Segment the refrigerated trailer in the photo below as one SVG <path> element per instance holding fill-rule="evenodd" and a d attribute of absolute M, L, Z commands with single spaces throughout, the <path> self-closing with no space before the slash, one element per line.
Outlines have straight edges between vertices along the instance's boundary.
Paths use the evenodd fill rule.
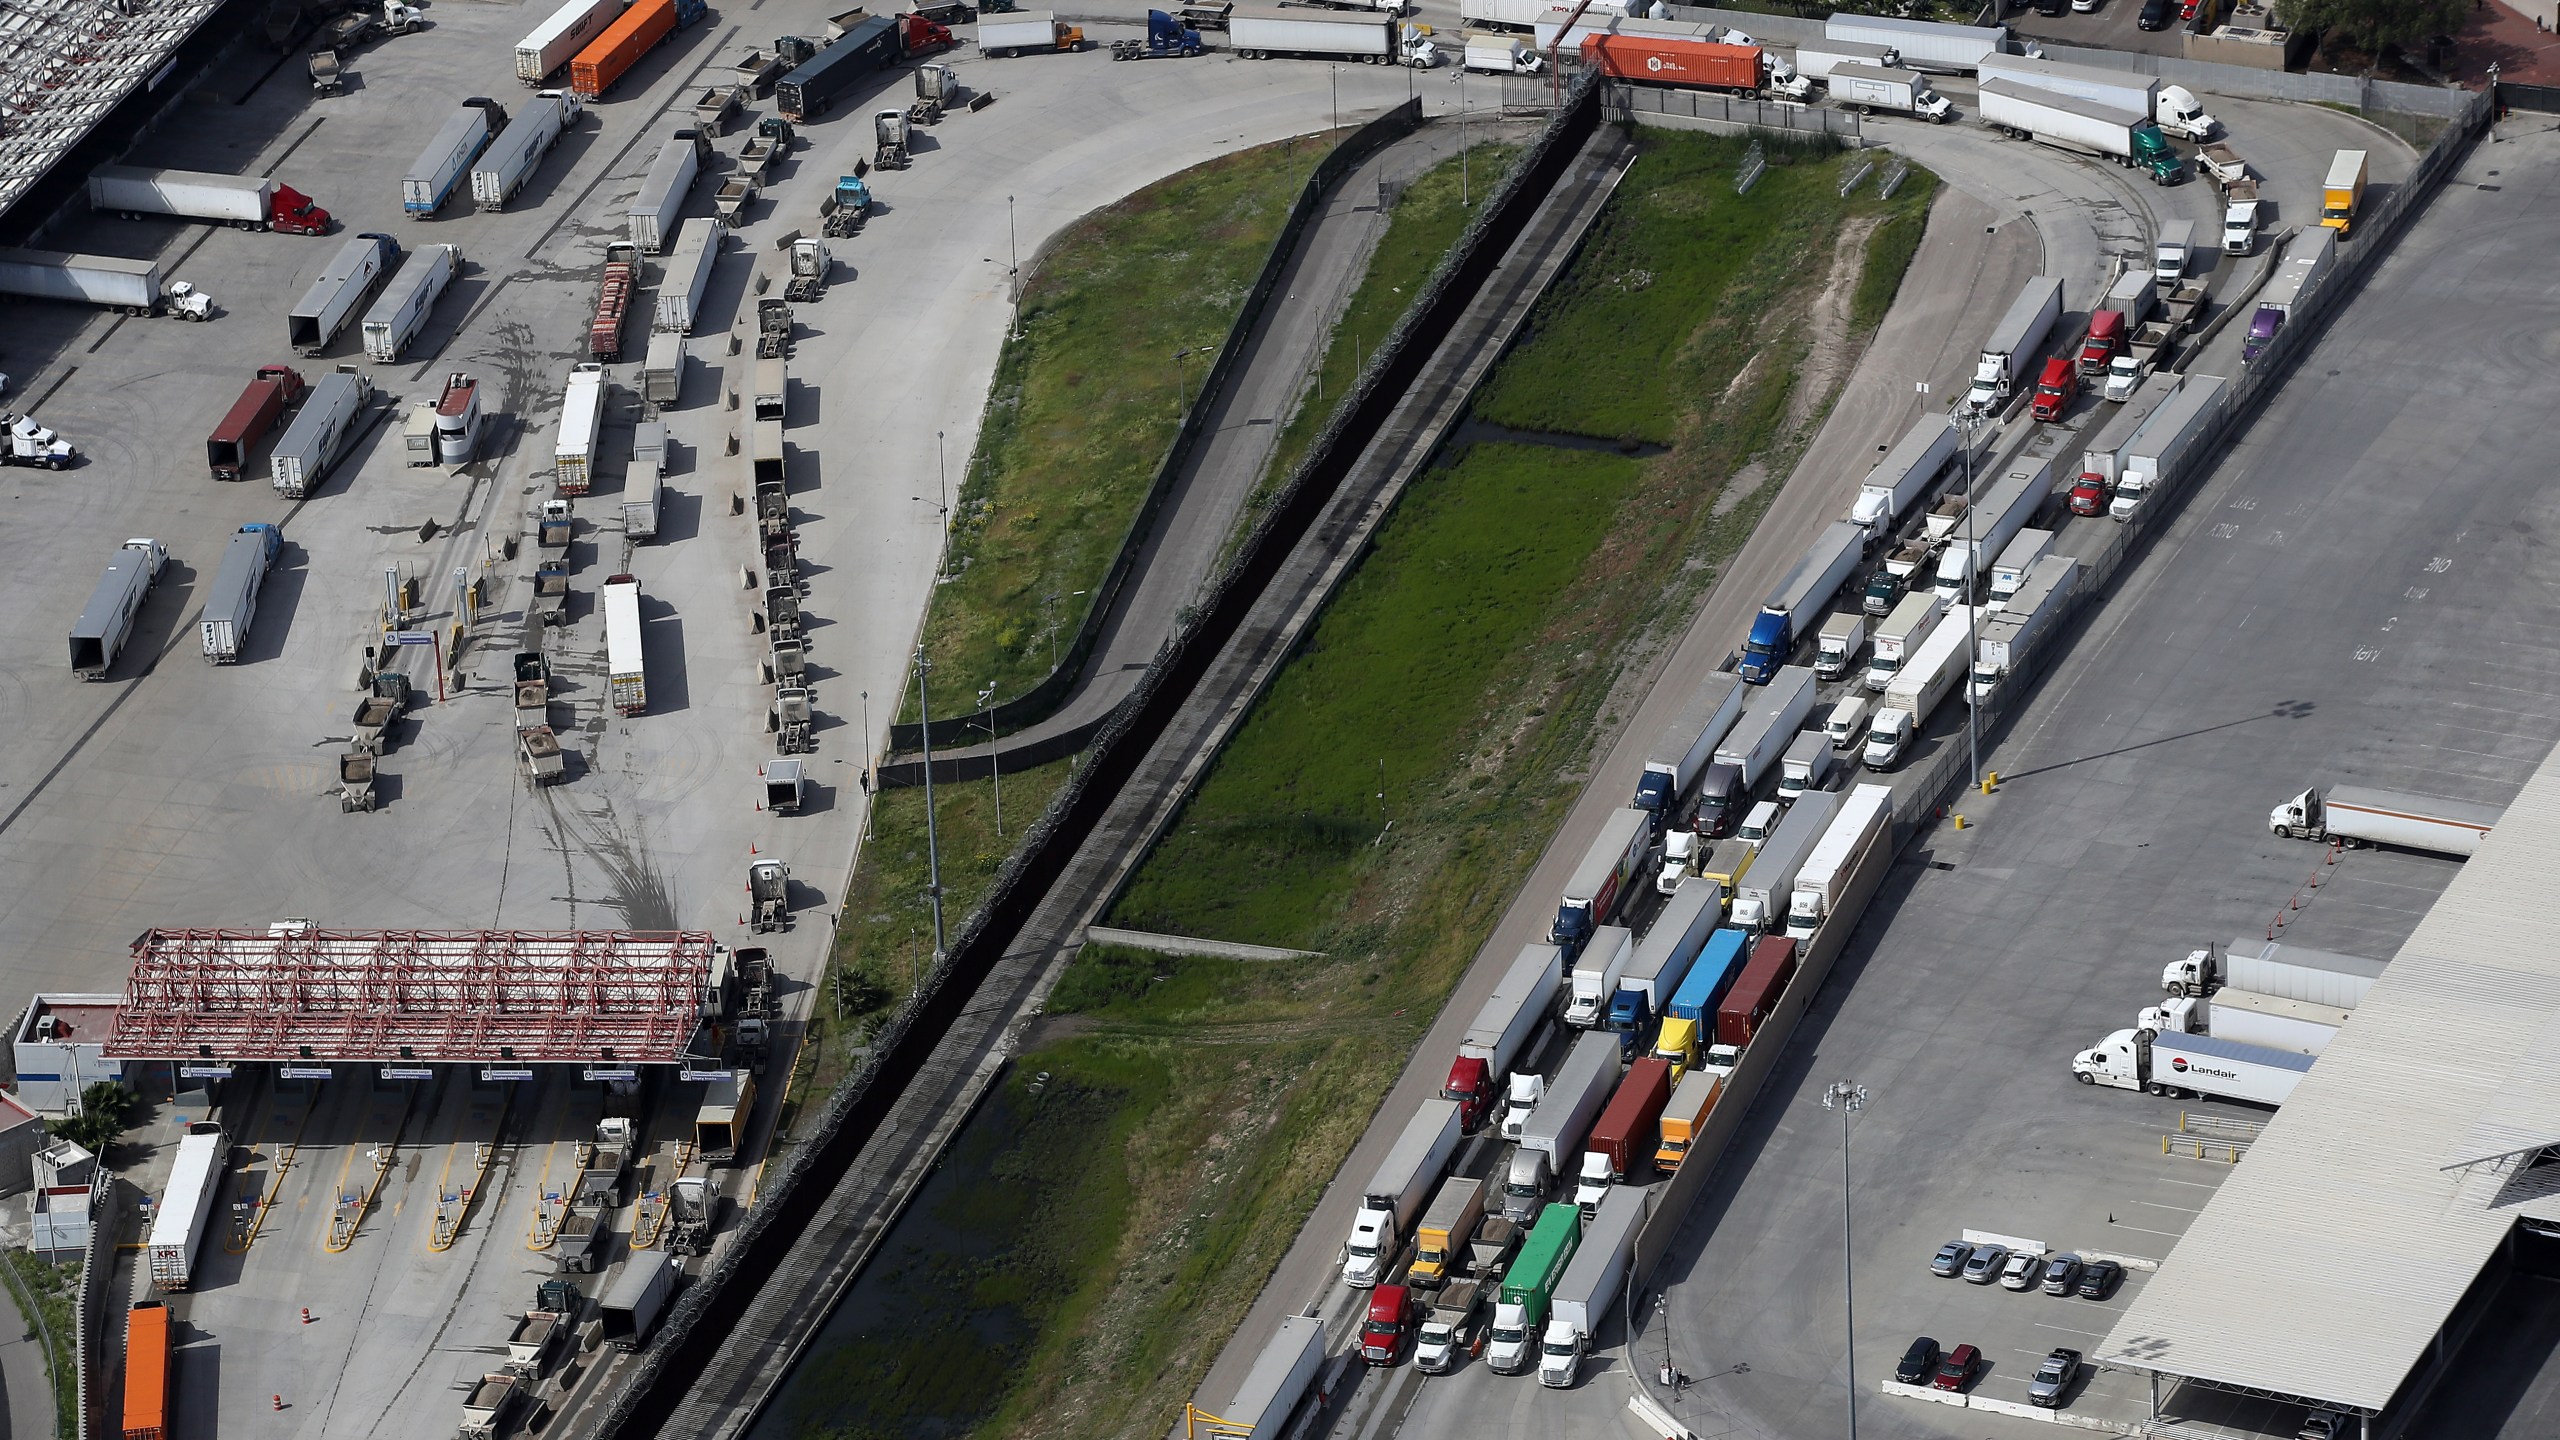
<path fill-rule="evenodd" d="M 362 322 L 361 336 L 368 357 L 383 363 L 395 363 L 423 327 L 433 307 L 459 269 L 462 258 L 457 245 L 443 244 L 419 247 L 391 281 Z"/>
<path fill-rule="evenodd" d="M 2243 936 L 2226 945 L 2209 944 L 2163 966 L 2162 989 L 2172 997 L 2216 994 L 2226 985 L 2250 992 L 2347 1009 L 2354 1008 L 2386 970 L 2388 962 Z"/>
<path fill-rule="evenodd" d="M 380 288 L 399 257 L 399 247 L 387 236 L 368 232 L 352 238 L 339 249 L 288 314 L 288 340 L 298 354 L 308 357 L 322 354 Z"/>
<path fill-rule="evenodd" d="M 507 118 L 504 109 L 493 100 L 478 96 L 465 102 L 449 115 L 401 180 L 403 210 L 412 218 L 431 218 L 464 179 L 474 161 Z"/>
<path fill-rule="evenodd" d="M 609 701 L 617 714 L 628 716 L 644 713 L 647 707 L 645 661 L 639 605 L 640 592 L 636 579 L 629 575 L 610 576 L 602 591 L 602 605 L 606 626 Z"/>
<path fill-rule="evenodd" d="M 554 472 L 555 486 L 563 496 L 586 495 L 592 488 L 594 455 L 601 424 L 606 382 L 604 366 L 589 361 L 573 367 L 563 399 L 555 447 Z"/>
<path fill-rule="evenodd" d="M 162 303 L 163 279 L 159 261 L 14 248 L 0 248 L 0 294 L 116 308 L 132 316 L 155 313 Z"/>
<path fill-rule="evenodd" d="M 561 135 L 574 125 L 582 112 L 581 102 L 570 92 L 546 89 L 525 105 L 470 169 L 470 187 L 475 208 L 485 212 L 502 210 L 533 175 Z"/>
<path fill-rule="evenodd" d="M 2113 1032 L 2096 1046 L 2073 1057 L 2071 1071 L 2082 1083 L 2138 1090 L 2165 1097 L 2208 1097 L 2238 1100 L 2266 1106 L 2280 1106 L 2312 1067 L 2312 1056 L 2222 1040 L 2209 1035 L 2155 1034 L 2147 1030 L 2126 1029 Z"/>
<path fill-rule="evenodd" d="M 180 1140 L 168 1184 L 153 1211 L 146 1244 L 150 1277 L 155 1289 L 166 1293 L 190 1289 L 196 1252 L 202 1239 L 229 1156 L 225 1133 L 218 1124 L 197 1121 Z"/>
<path fill-rule="evenodd" d="M 281 547 L 280 534 L 272 524 L 254 523 L 241 526 L 230 538 L 198 622 L 201 656 L 208 664 L 231 664 L 239 661 L 254 620 L 263 582 Z"/>
<path fill-rule="evenodd" d="M 120 166 L 103 166 L 91 172 L 87 191 L 93 212 L 122 214 L 127 218 L 156 215 L 231 225 L 244 230 L 272 230 L 287 234 L 326 235 L 333 225 L 333 216 L 296 189 L 271 178 Z"/>
<path fill-rule="evenodd" d="M 681 235 L 662 271 L 652 322 L 653 331 L 692 335 L 707 284 L 719 258 L 728 228 L 716 218 L 701 218 L 680 226 Z"/>
<path fill-rule="evenodd" d="M 166 561 L 166 551 L 157 540 L 147 538 L 128 539 L 111 558 L 69 633 L 69 660 L 75 676 L 82 680 L 103 680 L 130 635 L 132 625 Z"/>
<path fill-rule="evenodd" d="M 622 0 L 569 0 L 517 43 L 515 51 L 516 76 L 523 85 L 535 88 L 568 63 L 622 13 Z"/>
<path fill-rule="evenodd" d="M 373 387 L 366 376 L 344 368 L 319 380 L 275 447 L 270 460 L 271 482 L 278 495 L 295 500 L 306 497 L 318 488 L 357 430 Z"/>
<path fill-rule="evenodd" d="M 2325 791 L 2310 788 L 2270 812 L 2271 833 L 2306 839 L 2343 841 L 2349 844 L 2384 844 L 2465 857 L 2476 854 L 2481 843 L 2503 818 L 2503 807 L 2355 786 L 2334 786 Z"/>

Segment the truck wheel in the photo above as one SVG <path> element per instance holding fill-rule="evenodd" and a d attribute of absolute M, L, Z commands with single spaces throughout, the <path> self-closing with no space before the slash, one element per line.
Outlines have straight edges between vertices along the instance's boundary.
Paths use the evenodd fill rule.
<path fill-rule="evenodd" d="M 2168 994 L 2173 998 L 2184 998 L 2189 992 L 2188 987 L 2182 982 L 2169 984 L 2166 988 Z"/>
<path fill-rule="evenodd" d="M 2146 1092 L 2159 1097 L 2167 1097 L 2170 1093 L 2170 1087 L 2162 1083 L 2155 1081 L 2146 1086 Z"/>
<path fill-rule="evenodd" d="M 2094 1074 L 2086 1072 L 2075 1072 L 2075 1078 L 2084 1085 L 2095 1085 L 2096 1081 Z"/>

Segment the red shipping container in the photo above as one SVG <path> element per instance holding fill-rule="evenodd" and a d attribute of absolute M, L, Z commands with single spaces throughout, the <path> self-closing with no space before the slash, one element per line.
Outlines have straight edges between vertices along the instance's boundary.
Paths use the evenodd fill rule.
<path fill-rule="evenodd" d="M 1781 996 L 1795 969 L 1797 941 L 1781 936 L 1757 940 L 1742 972 L 1720 1006 L 1716 1018 L 1716 1042 L 1722 1045 L 1746 1046 Z"/>
<path fill-rule="evenodd" d="M 1587 1153 L 1601 1153 L 1609 1157 L 1612 1173 L 1624 1181 L 1637 1182 L 1636 1162 L 1643 1157 L 1642 1146 L 1652 1139 L 1671 1090 L 1669 1061 L 1648 1055 L 1635 1061 L 1591 1131 L 1584 1147 Z"/>
<path fill-rule="evenodd" d="M 571 89 L 583 100 L 597 100 L 637 62 L 646 52 L 675 33 L 677 18 L 674 0 L 636 0 L 621 16 L 571 61 Z"/>
<path fill-rule="evenodd" d="M 1721 44 L 1670 37 L 1595 35 L 1586 38 L 1582 48 L 1586 63 L 1596 65 L 1605 77 L 1640 83 L 1726 91 L 1744 95 L 1756 95 L 1762 82 L 1762 53 L 1759 47 Z"/>
<path fill-rule="evenodd" d="M 296 371 L 284 366 L 262 366 L 207 440 L 208 463 L 213 480 L 240 480 L 251 449 L 275 424 L 287 407 L 299 402 L 305 385 Z"/>
<path fill-rule="evenodd" d="M 124 1440 L 169 1440 L 173 1352 L 168 1310 L 158 1301 L 135 1304 L 129 1312 L 121 1434 Z"/>

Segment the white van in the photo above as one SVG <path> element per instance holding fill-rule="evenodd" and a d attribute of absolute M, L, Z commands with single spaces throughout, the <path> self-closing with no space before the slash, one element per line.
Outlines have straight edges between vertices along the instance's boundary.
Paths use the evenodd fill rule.
<path fill-rule="evenodd" d="M 1824 732 L 1834 748 L 1843 750 L 1854 748 L 1864 740 L 1869 703 L 1864 697 L 1851 696 L 1838 702 L 1830 711 L 1824 725 Z"/>

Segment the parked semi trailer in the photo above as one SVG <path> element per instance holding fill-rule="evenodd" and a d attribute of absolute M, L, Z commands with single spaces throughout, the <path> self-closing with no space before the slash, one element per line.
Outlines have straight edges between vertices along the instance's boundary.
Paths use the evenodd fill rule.
<path fill-rule="evenodd" d="M 798 125 L 822 117 L 872 76 L 900 61 L 900 29 L 893 16 L 876 16 L 856 26 L 844 36 L 786 74 L 775 86 L 776 109 L 783 118 Z M 985 33 L 992 20 L 981 23 L 981 46 L 986 47 Z"/>
<path fill-rule="evenodd" d="M 1631 805 L 1667 819 L 1672 816 L 1744 706 L 1745 692 L 1739 678 L 1730 673 L 1720 672 L 1707 676 L 1687 697 L 1673 720 L 1667 725 L 1645 761 Z"/>
<path fill-rule="evenodd" d="M 2503 807 L 2355 786 L 2333 786 L 2324 792 L 2315 786 L 2270 811 L 2269 825 L 2273 834 L 2324 841 L 2335 839 L 2350 844 L 2384 844 L 2465 857 L 2473 855 L 2503 817 Z"/>
<path fill-rule="evenodd" d="M 2388 962 L 2243 936 L 2227 944 L 2209 944 L 2163 966 L 2162 989 L 2170 996 L 2209 996 L 2228 986 L 2251 992 L 2346 1009 L 2355 1008 L 2386 969 Z"/>
<path fill-rule="evenodd" d="M 2265 1106 L 2280 1106 L 2312 1067 L 2312 1056 L 2222 1040 L 2213 1036 L 2160 1034 L 2129 1028 L 2113 1032 L 2095 1046 L 2074 1056 L 2071 1071 L 2082 1083 L 2137 1090 L 2165 1097 L 2204 1097 L 2237 1100 Z"/>
<path fill-rule="evenodd" d="M 421 330 L 438 299 L 459 270 L 462 258 L 458 245 L 442 244 L 417 247 L 361 323 L 362 342 L 368 357 L 383 363 L 395 363 Z"/>
<path fill-rule="evenodd" d="M 622 12 L 622 0 L 568 0 L 515 46 L 516 76 L 524 86 L 538 87 L 574 58 Z"/>
<path fill-rule="evenodd" d="M 0 247 L 0 294 L 114 308 L 136 317 L 157 313 L 165 303 L 163 275 L 158 261 Z M 205 315 L 178 310 L 182 318 L 201 319 Z"/>
<path fill-rule="evenodd" d="M 273 178 L 233 176 L 191 171 L 104 165 L 91 172 L 87 191 L 92 210 L 136 219 L 148 214 L 299 235 L 326 235 L 333 227 L 333 216 L 300 191 Z"/>
<path fill-rule="evenodd" d="M 2157 185 L 2175 184 L 2185 177 L 2185 163 L 2156 124 L 2139 113 L 2051 92 L 2008 80 L 1983 80 L 1977 101 L 1982 122 L 2006 134 L 2142 170 Z"/>
<path fill-rule="evenodd" d="M 2001 54 L 1984 57 L 1976 69 L 1981 80 L 2000 80 L 2028 89 L 2080 99 L 2152 119 L 2163 83 L 2156 77 L 2132 71 L 2079 65 L 2028 56 Z"/>
<path fill-rule="evenodd" d="M 728 229 L 715 218 L 701 218 L 681 227 L 681 235 L 662 271 L 652 322 L 654 332 L 692 335 L 711 273 L 717 264 Z"/>
<path fill-rule="evenodd" d="M 1886 70 L 1901 68 L 1901 55 L 1897 46 L 1846 40 L 1803 41 L 1796 46 L 1793 58 L 1795 71 L 1810 80 L 1826 80 L 1834 69 L 1844 64 Z"/>
<path fill-rule="evenodd" d="M 263 583 L 281 547 L 280 532 L 272 524 L 252 523 L 241 526 L 228 543 L 199 619 L 200 647 L 203 659 L 210 664 L 230 664 L 238 662 L 252 627 Z"/>
<path fill-rule="evenodd" d="M 1764 599 L 1747 635 L 1739 665 L 1739 677 L 1748 684 L 1761 685 L 1771 681 L 1791 657 L 1799 642 L 1813 631 L 1830 602 L 1863 558 L 1869 535 L 1865 528 L 1845 520 L 1828 525 Z"/>
<path fill-rule="evenodd" d="M 272 429 L 285 412 L 303 399 L 306 386 L 298 372 L 284 365 L 262 365 L 209 436 L 206 445 L 211 478 L 222 482 L 242 479 L 250 452 Z"/>
<path fill-rule="evenodd" d="M 190 1124 L 179 1143 L 168 1183 L 152 1213 L 146 1243 L 149 1274 L 155 1290 L 180 1293 L 191 1288 L 195 1258 L 229 1158 L 226 1135 L 218 1124 L 199 1122 Z"/>
<path fill-rule="evenodd" d="M 2006 26 L 1966 26 L 1896 18 L 1836 13 L 1825 20 L 1825 41 L 1862 43 L 1894 50 L 1904 68 L 1949 73 L 1972 73 L 1987 59 L 2005 53 L 2010 35 Z"/>
<path fill-rule="evenodd" d="M 1955 460 L 1961 442 L 1960 431 L 1950 416 L 1924 413 L 1885 457 L 1867 474 L 1846 518 L 1865 531 L 1871 542 L 1889 534 L 1905 512 L 1927 491 Z"/>
<path fill-rule="evenodd" d="M 680 1276 L 674 1261 L 660 1249 L 633 1253 L 609 1289 L 603 1293 L 598 1308 L 599 1336 L 621 1351 L 636 1351 L 646 1344 L 677 1285 Z"/>
<path fill-rule="evenodd" d="M 69 660 L 75 676 L 82 680 L 104 680 L 129 636 L 136 616 L 166 564 L 168 551 L 156 539 L 129 538 L 113 555 L 69 633 Z"/>
<path fill-rule="evenodd" d="M 2310 1056 L 2321 1055 L 2353 1013 L 2351 1009 L 2227 988 L 2209 997 L 2191 996 L 2168 999 L 2139 1013 L 2135 1029 L 2158 1035 L 2210 1035 L 2220 1040 Z"/>
<path fill-rule="evenodd" d="M 657 151 L 640 188 L 626 210 L 627 239 L 648 255 L 662 254 L 675 235 L 679 215 L 709 156 L 709 143 L 696 128 L 677 129 Z"/>
<path fill-rule="evenodd" d="M 1458 1103 L 1437 1098 L 1422 1102 L 1365 1188 L 1346 1246 L 1342 1277 L 1346 1285 L 1361 1289 L 1378 1284 L 1392 1266 L 1431 1191 L 1435 1188 L 1463 1134 Z"/>
<path fill-rule="evenodd" d="M 503 210 L 532 176 L 563 133 L 574 126 L 582 113 L 582 102 L 571 92 L 545 89 L 521 109 L 469 170 L 471 192 L 476 208 L 484 212 Z"/>
<path fill-rule="evenodd" d="M 606 627 L 608 675 L 608 701 L 618 715 L 629 716 L 646 712 L 648 698 L 639 607 L 640 592 L 636 579 L 626 573 L 609 577 L 600 594 Z"/>
<path fill-rule="evenodd" d="M 412 218 L 432 218 L 468 174 L 473 162 L 507 121 L 506 111 L 495 100 L 479 96 L 462 102 L 444 121 L 401 180 L 403 211 Z"/>
<path fill-rule="evenodd" d="M 400 247 L 387 235 L 368 233 L 350 238 L 330 260 L 288 314 L 288 340 L 297 353 L 307 357 L 321 355 L 383 285 L 400 255 Z"/>
<path fill-rule="evenodd" d="M 270 472 L 273 489 L 284 498 L 301 499 L 316 491 L 355 434 L 365 407 L 373 396 L 369 378 L 350 369 L 341 369 L 318 380 L 271 455 Z"/>

